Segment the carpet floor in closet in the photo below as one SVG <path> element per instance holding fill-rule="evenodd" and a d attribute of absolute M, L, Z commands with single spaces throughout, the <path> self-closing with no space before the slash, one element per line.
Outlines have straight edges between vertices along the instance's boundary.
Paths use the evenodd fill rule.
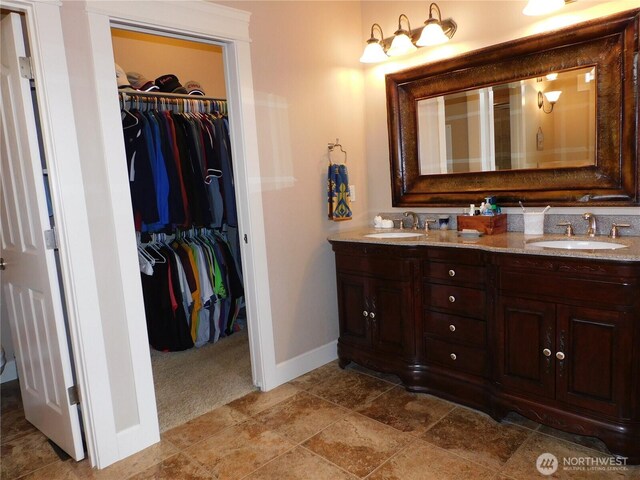
<path fill-rule="evenodd" d="M 244 329 L 215 343 L 181 352 L 161 352 L 151 349 L 151 357 L 160 429 L 163 432 L 219 407 L 256 390 L 252 383 L 250 356 L 247 330 Z"/>

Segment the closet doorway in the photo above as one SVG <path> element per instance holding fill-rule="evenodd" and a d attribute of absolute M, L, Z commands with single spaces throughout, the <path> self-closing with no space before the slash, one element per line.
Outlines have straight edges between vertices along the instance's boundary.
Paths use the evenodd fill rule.
<path fill-rule="evenodd" d="M 233 119 L 228 116 L 223 43 L 112 24 L 111 33 L 115 67 L 118 72 L 119 97 L 127 159 L 123 159 L 122 168 L 128 171 L 132 197 L 131 213 L 135 223 L 146 317 L 160 431 L 165 431 L 225 404 L 255 389 L 253 385 L 238 224 L 237 198 L 235 194 L 229 129 L 233 127 Z"/>

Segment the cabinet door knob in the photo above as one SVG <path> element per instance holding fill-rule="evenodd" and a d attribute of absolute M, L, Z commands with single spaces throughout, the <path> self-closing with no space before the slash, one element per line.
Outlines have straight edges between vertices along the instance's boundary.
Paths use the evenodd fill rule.
<path fill-rule="evenodd" d="M 449 324 L 449 330 L 452 332 L 454 332 L 456 329 L 455 325 L 451 324 L 450 326 Z"/>
<path fill-rule="evenodd" d="M 559 360 L 564 360 L 565 358 L 565 354 L 562 352 L 560 351 L 556 353 L 556 358 Z"/>
<path fill-rule="evenodd" d="M 454 277 L 456 274 L 455 270 L 451 269 L 448 272 L 448 273 L 450 277 Z"/>
<path fill-rule="evenodd" d="M 551 355 L 551 351 L 547 348 L 546 347 L 543 351 L 544 356 L 546 357 L 550 357 Z"/>
<path fill-rule="evenodd" d="M 375 315 L 376 316 L 374 312 L 370 312 L 369 315 L 369 316 L 371 319 L 375 319 Z"/>
<path fill-rule="evenodd" d="M 449 302 L 454 303 L 456 300 L 456 298 L 452 295 L 451 294 L 448 298 Z"/>
<path fill-rule="evenodd" d="M 369 311 L 368 313 L 365 309 L 363 312 L 363 316 L 365 317 L 369 316 Z"/>
<path fill-rule="evenodd" d="M 451 353 L 450 356 L 451 359 L 455 361 L 457 359 L 457 355 L 455 353 Z"/>

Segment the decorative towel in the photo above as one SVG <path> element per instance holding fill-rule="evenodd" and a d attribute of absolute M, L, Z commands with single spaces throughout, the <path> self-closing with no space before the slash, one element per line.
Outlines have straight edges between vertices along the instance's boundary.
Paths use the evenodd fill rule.
<path fill-rule="evenodd" d="M 349 205 L 350 200 L 350 196 L 348 174 L 346 165 L 342 164 L 330 164 L 328 168 L 328 219 L 335 221 L 351 220 L 352 212 Z"/>

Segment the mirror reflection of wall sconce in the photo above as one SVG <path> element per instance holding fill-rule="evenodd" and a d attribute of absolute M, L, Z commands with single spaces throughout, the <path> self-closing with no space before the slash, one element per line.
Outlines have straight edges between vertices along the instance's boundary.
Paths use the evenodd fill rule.
<path fill-rule="evenodd" d="M 527 4 L 523 10 L 523 14 L 529 16 L 539 16 L 548 14 L 558 10 L 565 6 L 566 4 L 575 2 L 577 0 L 529 0 Z"/>
<path fill-rule="evenodd" d="M 594 80 L 595 80 L 595 68 L 585 74 L 585 83 L 588 83 Z"/>
<path fill-rule="evenodd" d="M 551 113 L 562 92 L 563 91 L 550 91 L 544 93 L 538 90 L 538 108 L 543 110 L 543 112 L 548 114 Z M 545 107 L 545 103 L 544 101 L 545 97 L 550 106 L 548 110 Z"/>
<path fill-rule="evenodd" d="M 436 3 L 431 3 L 429 7 L 429 16 L 422 27 L 412 30 L 407 15 L 401 14 L 398 19 L 398 28 L 394 33 L 393 37 L 385 38 L 379 23 L 374 23 L 371 28 L 371 36 L 360 59 L 361 63 L 377 63 L 385 60 L 390 56 L 405 55 L 425 46 L 432 46 L 444 43 L 453 37 L 457 29 L 457 23 L 451 19 L 442 20 L 440 9 Z M 407 29 L 402 27 L 403 17 L 406 21 Z M 377 30 L 380 35 L 379 40 L 375 35 Z M 433 16 L 437 13 L 437 19 Z"/>

